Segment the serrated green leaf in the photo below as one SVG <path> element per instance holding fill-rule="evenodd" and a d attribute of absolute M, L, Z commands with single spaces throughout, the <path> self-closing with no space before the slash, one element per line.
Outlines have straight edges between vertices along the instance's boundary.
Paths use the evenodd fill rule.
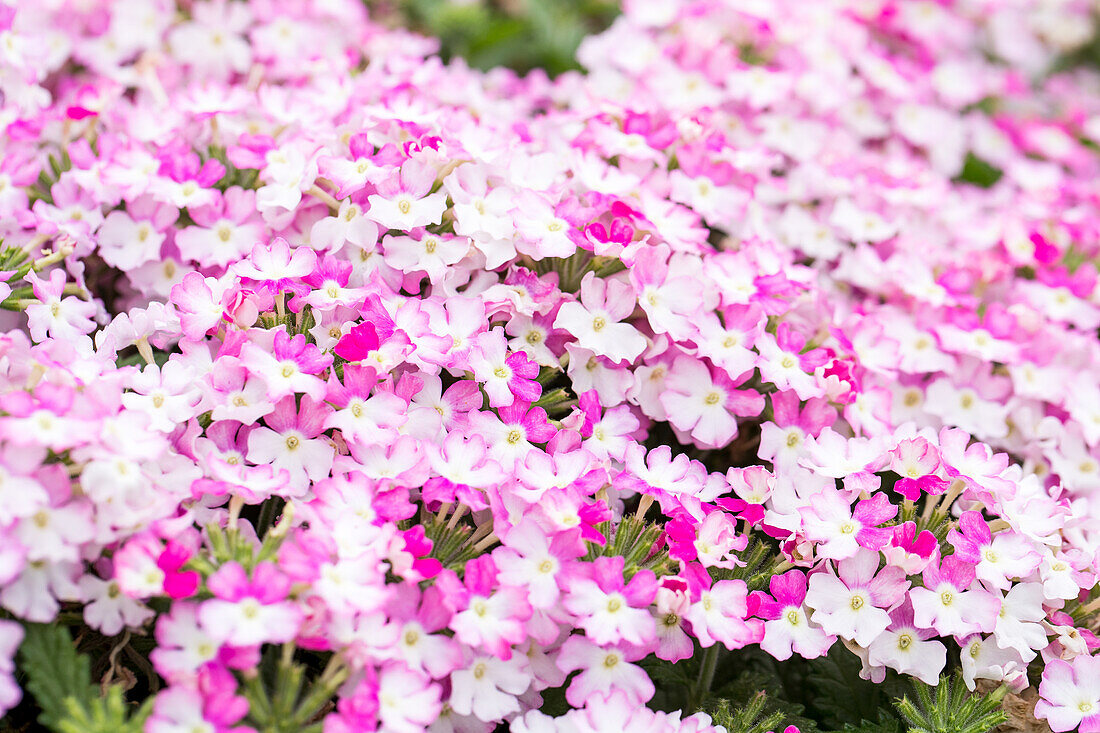
<path fill-rule="evenodd" d="M 152 697 L 132 714 L 118 685 L 108 687 L 105 696 L 101 696 L 99 688 L 92 683 L 88 656 L 77 652 L 68 629 L 62 626 L 26 624 L 24 640 L 19 650 L 20 666 L 27 676 L 25 687 L 33 696 L 41 711 L 38 721 L 42 726 L 56 733 L 140 733 L 145 719 L 151 710 Z"/>

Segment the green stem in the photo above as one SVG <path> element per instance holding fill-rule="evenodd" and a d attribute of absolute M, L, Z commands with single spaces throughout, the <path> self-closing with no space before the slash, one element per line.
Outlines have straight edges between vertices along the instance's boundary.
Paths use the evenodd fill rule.
<path fill-rule="evenodd" d="M 276 497 L 271 497 L 263 502 L 257 522 L 256 529 L 257 536 L 261 538 L 265 536 L 267 529 L 272 525 L 275 515 L 278 510 L 278 505 L 282 503 L 280 499 Z"/>
<path fill-rule="evenodd" d="M 709 694 L 716 672 L 720 648 L 717 643 L 705 650 L 696 682 L 689 694 L 686 709 L 693 713 L 699 710 Z"/>

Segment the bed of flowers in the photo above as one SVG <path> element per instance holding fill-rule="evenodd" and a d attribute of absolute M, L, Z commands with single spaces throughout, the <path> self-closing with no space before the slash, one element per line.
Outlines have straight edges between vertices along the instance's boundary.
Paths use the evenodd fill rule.
<path fill-rule="evenodd" d="M 553 732 L 933 731 L 983 733 L 1007 721 L 1023 730 L 1100 731 L 1100 340 L 1100 75 L 1056 63 L 1091 37 L 1090 3 L 1071 0 L 632 0 L 610 29 L 581 43 L 582 73 L 520 75 L 439 61 L 434 40 L 379 25 L 358 0 L 44 0 L 0 5 L 0 383 L 0 729 L 163 733 Z"/>

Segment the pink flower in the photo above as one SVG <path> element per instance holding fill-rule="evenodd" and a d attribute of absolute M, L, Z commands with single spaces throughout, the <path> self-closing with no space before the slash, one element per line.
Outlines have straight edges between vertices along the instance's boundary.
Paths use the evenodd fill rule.
<path fill-rule="evenodd" d="M 621 461 L 631 440 L 629 436 L 639 428 L 640 423 L 628 406 L 622 405 L 606 411 L 601 415 L 600 405 L 596 390 L 590 390 L 579 395 L 578 406 L 584 415 L 580 433 L 586 438 L 583 444 L 586 449 L 598 458 L 609 458 Z"/>
<path fill-rule="evenodd" d="M 222 645 L 220 640 L 203 628 L 198 619 L 198 605 L 191 603 L 174 603 L 167 614 L 161 615 L 157 621 L 155 634 L 158 646 L 151 652 L 150 657 L 158 673 L 173 684 L 185 684 L 194 682 L 201 667 L 218 659 Z"/>
<path fill-rule="evenodd" d="M 236 264 L 233 269 L 242 278 L 253 281 L 263 289 L 275 295 L 287 290 L 303 296 L 310 288 L 302 280 L 314 270 L 317 260 L 316 252 L 307 247 L 297 247 L 292 251 L 287 241 L 277 236 L 269 245 L 258 243 L 253 247 L 249 258 Z"/>
<path fill-rule="evenodd" d="M 739 580 L 718 581 L 709 589 L 702 591 L 699 600 L 692 604 L 685 617 L 691 626 L 691 632 L 705 649 L 718 641 L 731 650 L 753 643 L 759 643 L 763 640 L 765 631 L 764 624 L 758 619 L 750 619 L 747 588 L 744 582 Z"/>
<path fill-rule="evenodd" d="M 402 164 L 399 171 L 377 184 L 378 193 L 368 196 L 370 207 L 365 215 L 384 228 L 404 231 L 440 223 L 446 204 L 446 194 L 440 192 L 430 193 L 436 178 L 436 172 L 420 161 L 409 159 Z"/>
<path fill-rule="evenodd" d="M 381 729 L 398 733 L 418 733 L 437 720 L 442 706 L 440 702 L 441 691 L 439 685 L 432 682 L 431 678 L 423 674 L 409 669 L 398 663 L 389 663 L 384 666 L 378 676 L 378 716 Z"/>
<path fill-rule="evenodd" d="M 673 257 L 670 262 L 670 251 L 667 245 L 662 244 L 655 247 L 647 247 L 639 253 L 629 271 L 631 285 L 638 294 L 639 305 L 646 314 L 648 322 L 656 333 L 686 334 L 691 332 L 691 317 L 698 311 L 706 307 L 707 303 L 700 298 L 696 283 L 690 272 L 680 264 L 693 260 Z M 753 364 L 749 363 L 730 374 L 740 374 L 752 368 Z"/>
<path fill-rule="evenodd" d="M 347 197 L 342 200 L 335 216 L 325 217 L 315 222 L 310 232 L 310 245 L 319 250 L 326 250 L 330 252 L 339 252 L 348 242 L 363 253 L 369 253 L 375 250 L 379 237 L 378 225 L 368 217 L 364 209 L 363 202 L 357 198 L 358 203 Z"/>
<path fill-rule="evenodd" d="M 909 585 L 902 570 L 890 565 L 879 571 L 880 554 L 874 551 L 861 549 L 853 557 L 837 562 L 838 577 L 829 572 L 817 572 L 810 576 L 806 604 L 815 610 L 810 618 L 827 633 L 850 640 L 865 648 L 889 626 L 890 620 L 885 609 L 891 608 L 902 599 Z"/>
<path fill-rule="evenodd" d="M 396 437 L 397 430 L 408 421 L 408 402 L 389 391 L 375 390 L 377 375 L 373 368 L 351 363 L 343 365 L 343 385 L 332 379 L 328 385 L 328 401 L 337 406 L 338 410 L 328 414 L 324 425 L 325 429 L 334 428 L 339 429 L 344 440 L 349 444 L 367 445 L 386 435 Z"/>
<path fill-rule="evenodd" d="M 781 322 L 774 337 L 766 333 L 762 334 L 755 344 L 761 357 L 758 363 L 762 378 L 774 384 L 781 390 L 792 389 L 802 401 L 822 396 L 823 391 L 818 385 L 813 373 L 816 368 L 825 364 L 827 358 L 824 349 L 803 350 L 807 341 L 805 336 L 793 330 L 789 324 Z"/>
<path fill-rule="evenodd" d="M 479 411 L 471 412 L 469 416 L 471 427 L 484 437 L 489 445 L 491 454 L 506 470 L 510 470 L 518 460 L 522 460 L 527 453 L 534 448 L 534 443 L 546 443 L 558 432 L 548 421 L 546 413 L 541 407 L 532 407 L 528 402 L 517 400 L 510 405 L 498 409 L 499 419 L 490 413 Z"/>
<path fill-rule="evenodd" d="M 22 626 L 12 621 L 0 620 L 0 715 L 4 714 L 18 704 L 22 697 L 22 692 L 14 677 L 14 660 L 16 652 L 22 641 L 24 634 Z"/>
<path fill-rule="evenodd" d="M 205 278 L 197 272 L 191 272 L 184 276 L 183 280 L 171 288 L 171 299 L 177 310 L 184 335 L 188 338 L 196 340 L 201 339 L 207 332 L 221 324 L 223 319 L 230 320 L 227 316 L 226 307 L 231 295 L 231 287 L 213 278 Z"/>
<path fill-rule="evenodd" d="M 392 267 L 406 273 L 425 273 L 432 284 L 441 281 L 450 267 L 464 258 L 470 249 L 470 240 L 464 237 L 452 236 L 442 236 L 419 230 L 416 236 L 385 236 L 382 241 L 385 262 Z"/>
<path fill-rule="evenodd" d="M 721 370 L 709 370 L 704 363 L 687 356 L 677 356 L 666 381 L 667 390 L 660 397 L 669 419 L 676 428 L 690 434 L 695 441 L 706 448 L 720 448 L 737 436 L 738 430 L 736 416 L 756 416 L 763 410 L 765 403 L 763 396 L 751 389 L 735 389 L 753 375 L 747 372 L 732 380 Z"/>
<path fill-rule="evenodd" d="M 921 572 L 934 558 L 939 548 L 938 542 L 932 532 L 924 530 L 917 534 L 915 522 L 909 521 L 893 527 L 889 543 L 881 549 L 888 564 L 901 568 L 907 575 Z"/>
<path fill-rule="evenodd" d="M 449 624 L 459 641 L 473 648 L 481 648 L 504 660 L 512 658 L 512 647 L 527 638 L 523 623 L 531 616 L 531 608 L 518 588 L 498 585 L 496 566 L 490 556 L 482 556 L 467 562 L 464 572 L 464 586 L 460 586 L 452 574 L 444 573 L 436 582 L 445 593 L 444 600 L 456 613 Z"/>
<path fill-rule="evenodd" d="M 428 480 L 423 489 L 423 497 L 426 502 L 450 503 L 458 501 L 473 509 L 484 509 L 488 507 L 481 489 L 475 487 L 486 487 L 504 481 L 505 475 L 498 463 L 489 457 L 485 441 L 475 434 L 465 438 L 461 432 L 453 431 L 444 439 L 443 444 L 428 454 L 433 469 L 438 475 Z"/>
<path fill-rule="evenodd" d="M 1007 590 L 1012 584 L 1011 578 L 1025 578 L 1037 569 L 1041 561 L 1041 555 L 1029 541 L 1010 530 L 993 534 L 979 511 L 962 512 L 955 528 L 948 532 L 947 540 L 955 549 L 955 555 L 966 562 L 974 564 L 977 578 L 996 588 Z"/>
<path fill-rule="evenodd" d="M 272 563 L 261 563 L 253 570 L 251 580 L 239 563 L 228 562 L 207 579 L 207 586 L 214 595 L 213 599 L 205 601 L 199 607 L 198 616 L 203 629 L 220 641 L 238 646 L 247 646 L 265 643 L 281 643 L 291 641 L 297 635 L 302 613 L 294 603 L 287 600 L 290 582 Z"/>
<path fill-rule="evenodd" d="M 705 315 L 698 321 L 700 336 L 696 339 L 700 355 L 708 358 L 714 365 L 730 374 L 740 374 L 755 368 L 758 356 L 752 349 L 757 339 L 764 330 L 767 318 L 757 305 L 728 305 L 722 312 L 722 321 Z M 775 393 L 774 397 L 785 393 Z"/>
<path fill-rule="evenodd" d="M 897 608 L 890 612 L 890 626 L 870 643 L 867 650 L 869 665 L 888 667 L 900 673 L 914 676 L 930 686 L 938 684 L 940 674 L 946 664 L 946 646 L 932 638 L 936 635 L 932 630 L 916 628 L 913 621 L 913 609 L 907 599 Z"/>
<path fill-rule="evenodd" d="M 330 256 L 324 256 L 319 259 L 315 268 L 304 280 L 312 288 L 312 292 L 300 298 L 291 299 L 290 310 L 300 311 L 302 303 L 307 304 L 320 311 L 331 311 L 340 306 L 351 308 L 361 301 L 367 292 L 362 288 L 348 288 L 353 268 L 350 262 Z"/>
<path fill-rule="evenodd" d="M 442 590 L 437 586 L 429 586 L 420 595 L 414 586 L 399 586 L 386 610 L 392 618 L 404 621 L 398 638 L 397 655 L 410 670 L 423 670 L 433 678 L 442 679 L 463 665 L 463 648 L 456 640 L 441 633 L 448 626 L 452 613 L 442 601 Z"/>
<path fill-rule="evenodd" d="M 1100 658 L 1082 654 L 1070 662 L 1053 659 L 1044 669 L 1039 690 L 1040 700 L 1036 703 L 1035 712 L 1036 717 L 1045 720 L 1055 733 L 1076 730 L 1082 733 L 1097 733 L 1100 729 Z"/>
<path fill-rule="evenodd" d="M 389 176 L 389 170 L 374 160 L 375 147 L 370 143 L 368 133 L 360 132 L 352 135 L 348 141 L 349 157 L 323 156 L 319 159 L 320 173 L 337 185 L 336 199 L 345 199 L 366 187 L 368 183 L 376 185 Z"/>
<path fill-rule="evenodd" d="M 623 579 L 624 557 L 599 557 L 588 566 L 589 576 L 573 576 L 566 581 L 567 593 L 563 602 L 564 608 L 577 617 L 577 624 L 595 644 L 610 644 L 624 641 L 632 645 L 643 646 L 654 642 L 656 631 L 653 619 L 648 610 L 657 593 L 657 580 L 650 570 L 639 570 L 627 584 Z"/>
<path fill-rule="evenodd" d="M 636 299 L 633 289 L 619 280 L 597 278 L 594 273 L 589 273 L 582 279 L 580 302 L 572 301 L 564 303 L 559 310 L 553 326 L 567 331 L 575 337 L 580 346 L 607 357 L 614 362 L 633 361 L 645 350 L 646 340 L 632 325 L 620 322 L 630 315 L 634 308 Z"/>
<path fill-rule="evenodd" d="M 749 611 L 765 619 L 763 639 L 760 643 L 762 649 L 781 661 L 787 659 L 795 652 L 809 660 L 824 655 L 836 640 L 811 621 L 808 610 L 804 603 L 807 593 L 806 575 L 800 570 L 791 570 L 781 575 L 773 576 L 769 582 L 770 596 L 760 591 L 754 592 Z"/>
<path fill-rule="evenodd" d="M 507 407 L 518 399 L 529 403 L 537 401 L 543 392 L 541 386 L 535 379 L 539 373 L 539 366 L 528 358 L 523 352 L 508 353 L 503 332 L 500 328 L 484 332 L 475 337 L 475 345 L 469 355 L 469 364 L 476 380 L 481 382 L 492 407 Z"/>
<path fill-rule="evenodd" d="M 294 396 L 287 396 L 278 402 L 273 412 L 265 418 L 268 427 L 259 427 L 249 433 L 247 460 L 259 465 L 271 465 L 274 471 L 284 470 L 289 474 L 288 487 L 291 495 L 304 495 L 311 481 L 316 481 L 328 476 L 333 464 L 335 451 L 331 444 L 321 437 L 330 409 L 327 405 L 314 403 L 308 396 L 303 396 L 300 407 L 296 407 Z"/>
<path fill-rule="evenodd" d="M 890 469 L 901 476 L 893 488 L 910 501 L 917 501 L 922 494 L 937 495 L 944 493 L 949 483 L 934 474 L 940 466 L 938 451 L 925 438 L 903 439 L 891 452 L 892 460 Z"/>
<path fill-rule="evenodd" d="M 472 655 L 463 668 L 457 670 L 451 674 L 451 694 L 448 703 L 455 712 L 464 715 L 473 715 L 479 720 L 486 722 L 497 722 L 509 714 L 519 712 L 521 708 L 517 697 L 527 691 L 532 680 L 526 655 L 514 655 L 508 660 L 485 654 L 481 655 Z"/>
<path fill-rule="evenodd" d="M 226 266 L 247 256 L 255 244 L 264 237 L 264 227 L 257 213 L 255 192 L 234 186 L 229 188 L 210 205 L 189 207 L 188 212 L 197 225 L 188 227 L 177 231 L 175 242 L 183 258 L 208 266 Z M 154 237 L 150 236 L 151 243 L 157 243 L 156 250 L 146 246 L 154 258 L 158 252 L 159 246 Z M 117 213 L 113 211 L 108 220 Z"/>
<path fill-rule="evenodd" d="M 148 718 L 145 729 L 151 733 L 171 733 L 182 730 L 201 730 L 213 733 L 234 733 L 241 729 L 233 726 L 247 711 L 247 703 L 241 698 L 236 698 L 245 703 L 243 711 L 238 705 L 227 708 L 207 703 L 198 690 L 179 686 L 174 686 L 163 690 L 157 694 L 153 707 L 152 715 Z"/>
<path fill-rule="evenodd" d="M 642 667 L 629 663 L 640 658 L 644 653 L 633 652 L 630 646 L 600 647 L 586 636 L 572 635 L 563 644 L 556 660 L 557 666 L 564 672 L 581 671 L 571 681 L 566 691 L 566 700 L 575 707 L 581 707 L 595 695 L 617 691 L 625 695 L 633 705 L 641 706 L 653 696 L 655 688 Z"/>
<path fill-rule="evenodd" d="M 583 555 L 583 547 L 578 541 L 579 530 L 549 535 L 534 520 L 526 519 L 510 530 L 504 538 L 504 546 L 493 550 L 493 558 L 500 572 L 499 576 L 500 582 L 509 586 L 526 589 L 529 602 L 535 609 L 549 609 L 555 606 L 561 594 L 560 584 L 568 577 L 566 573 L 571 561 Z"/>
<path fill-rule="evenodd" d="M 975 588 L 975 567 L 956 556 L 948 556 L 942 560 L 938 568 L 933 564 L 922 572 L 923 587 L 912 589 L 909 594 L 913 605 L 915 622 L 918 627 L 926 629 L 934 628 L 940 636 L 952 636 L 963 637 L 975 632 L 987 633 L 993 631 L 1001 606 L 1001 599 L 980 587 Z"/>
<path fill-rule="evenodd" d="M 737 534 L 735 521 L 723 511 L 712 511 L 700 522 L 695 521 L 685 513 L 681 513 L 666 525 L 670 557 L 685 562 L 698 561 L 705 567 L 715 567 L 734 568 L 736 561 L 732 553 L 745 549 L 749 537 Z"/>
<path fill-rule="evenodd" d="M 94 304 L 71 295 L 63 298 L 66 285 L 66 272 L 60 268 L 50 271 L 49 280 L 40 279 L 32 269 L 24 278 L 31 284 L 34 296 L 41 302 L 26 306 L 29 328 L 33 339 L 38 342 L 45 341 L 47 334 L 56 339 L 73 340 L 92 331 L 95 327 L 92 318 L 97 311 Z"/>
<path fill-rule="evenodd" d="M 811 505 L 799 508 L 807 538 L 819 543 L 816 549 L 820 557 L 836 560 L 840 560 L 854 556 L 861 547 L 877 550 L 886 545 L 891 535 L 891 530 L 877 527 L 897 515 L 898 508 L 892 505 L 884 494 L 878 493 L 857 503 L 854 511 L 838 490 L 828 489 L 816 495 Z"/>
<path fill-rule="evenodd" d="M 519 236 L 515 249 L 538 260 L 550 257 L 569 257 L 578 249 L 574 236 L 575 228 L 569 217 L 569 205 L 565 203 L 554 204 L 543 196 L 527 191 L 519 197 L 517 203 L 524 216 L 514 217 L 514 227 Z"/>

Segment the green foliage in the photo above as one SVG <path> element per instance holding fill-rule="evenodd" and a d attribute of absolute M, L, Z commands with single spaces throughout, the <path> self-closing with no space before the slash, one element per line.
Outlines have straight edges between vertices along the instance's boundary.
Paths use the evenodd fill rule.
<path fill-rule="evenodd" d="M 1091 40 L 1059 59 L 1055 66 L 1054 71 L 1065 71 L 1080 67 L 1100 68 L 1100 31 L 1093 36 Z"/>
<path fill-rule="evenodd" d="M 27 261 L 27 254 L 17 247 L 5 247 L 0 253 L 0 272 L 9 272 L 21 269 Z M 0 244 L 2 244 L 3 239 L 0 239 Z"/>
<path fill-rule="evenodd" d="M 1003 175 L 1003 171 L 972 153 L 968 153 L 962 171 L 956 178 L 956 182 L 969 183 L 984 188 L 989 188 L 998 182 Z"/>
<path fill-rule="evenodd" d="M 879 720 L 884 710 L 892 717 L 890 705 L 894 696 L 899 695 L 906 689 L 900 678 L 895 675 L 889 675 L 880 683 L 874 683 L 860 677 L 862 663 L 857 656 L 838 644 L 833 647 L 827 655 L 811 662 L 805 678 L 809 706 L 816 713 L 815 717 L 825 730 L 841 730 L 848 726 L 860 726 L 865 721 Z"/>
<path fill-rule="evenodd" d="M 784 558 L 773 544 L 751 534 L 746 549 L 737 554 L 738 561 L 744 565 L 736 565 L 732 568 L 709 568 L 710 574 L 714 581 L 736 579 L 744 581 L 749 592 L 766 589 L 771 577 L 779 573 Z"/>
<path fill-rule="evenodd" d="M 398 0 L 399 15 L 396 21 L 439 39 L 443 58 L 462 57 L 473 67 L 487 69 L 498 66 L 508 67 L 523 73 L 539 67 L 551 75 L 578 68 L 575 58 L 576 48 L 585 36 L 604 29 L 618 11 L 615 0 L 476 0 L 460 3 L 453 0 Z M 376 0 L 365 0 L 369 10 L 375 11 L 382 4 Z"/>
<path fill-rule="evenodd" d="M 328 665 L 320 675 L 310 680 L 310 665 L 295 661 L 296 647 L 292 644 L 284 644 L 275 661 L 274 647 L 270 647 L 261 664 L 261 675 L 245 676 L 241 689 L 249 704 L 248 722 L 260 733 L 321 733 L 323 724 L 319 719 L 338 689 L 348 677 L 349 671 L 338 655 L 330 657 Z"/>
<path fill-rule="evenodd" d="M 246 189 L 254 189 L 259 187 L 259 169 L 237 169 L 229 160 L 225 148 L 220 146 L 209 146 L 205 159 L 216 159 L 225 167 L 226 171 L 222 178 L 215 184 L 215 188 L 224 192 L 229 188 L 236 186 Z"/>
<path fill-rule="evenodd" d="M 604 522 L 597 523 L 595 527 L 608 541 L 602 546 L 589 541 L 586 561 L 591 561 L 601 556 L 613 557 L 620 556 L 624 558 L 624 577 L 629 580 L 641 569 L 651 570 L 658 576 L 664 576 L 674 571 L 666 549 L 658 549 L 663 530 L 659 525 L 646 522 L 642 516 L 634 515 L 626 515 L 618 523 Z"/>
<path fill-rule="evenodd" d="M 27 624 L 25 638 L 20 648 L 21 667 L 27 677 L 24 686 L 34 697 L 41 711 L 37 722 L 54 733 L 140 733 L 145 719 L 150 714 L 153 698 L 149 697 L 140 708 L 135 708 L 124 700 L 122 688 L 117 685 L 108 686 L 102 696 L 99 688 L 92 683 L 88 656 L 77 652 L 67 627 Z"/>
<path fill-rule="evenodd" d="M 901 723 L 898 719 L 886 712 L 880 711 L 877 722 L 866 720 L 861 721 L 859 725 L 846 724 L 840 733 L 902 733 Z"/>
<path fill-rule="evenodd" d="M 813 721 L 803 716 L 806 707 L 791 699 L 797 696 L 787 691 L 782 680 L 771 670 L 758 669 L 740 672 L 712 692 L 718 700 L 726 700 L 740 707 L 748 706 L 759 692 L 767 690 L 768 694 L 764 701 L 763 714 L 768 715 L 781 714 L 782 718 L 781 722 L 776 724 L 775 730 L 781 730 L 788 725 L 796 725 L 802 733 L 818 733 L 819 729 Z M 718 679 L 723 679 L 723 674 L 733 675 L 732 670 L 742 665 L 743 652 L 732 656 L 719 672 Z M 753 655 L 760 654 L 759 659 L 764 659 L 762 653 L 752 652 Z M 711 702 L 712 708 L 720 704 Z"/>
<path fill-rule="evenodd" d="M 710 711 L 715 724 L 724 726 L 729 733 L 764 733 L 780 728 L 784 721 L 784 715 L 779 712 L 766 713 L 767 694 L 761 690 L 751 698 L 748 704 L 736 710 L 731 710 L 728 700 L 719 700 L 714 708 Z"/>
<path fill-rule="evenodd" d="M 61 151 L 59 156 L 49 152 L 47 160 L 48 165 L 40 172 L 38 180 L 29 188 L 29 198 L 32 203 L 38 200 L 43 200 L 51 204 L 53 203 L 52 194 L 52 185 L 58 181 L 62 173 L 72 168 L 72 163 L 68 151 Z"/>
<path fill-rule="evenodd" d="M 895 702 L 895 706 L 909 727 L 907 733 L 988 733 L 1009 719 L 1001 704 L 1008 689 L 1002 686 L 988 695 L 975 695 L 968 691 L 960 676 L 951 678 L 941 677 L 938 685 L 933 688 L 918 681 L 912 683 L 915 701 L 908 695 Z"/>

